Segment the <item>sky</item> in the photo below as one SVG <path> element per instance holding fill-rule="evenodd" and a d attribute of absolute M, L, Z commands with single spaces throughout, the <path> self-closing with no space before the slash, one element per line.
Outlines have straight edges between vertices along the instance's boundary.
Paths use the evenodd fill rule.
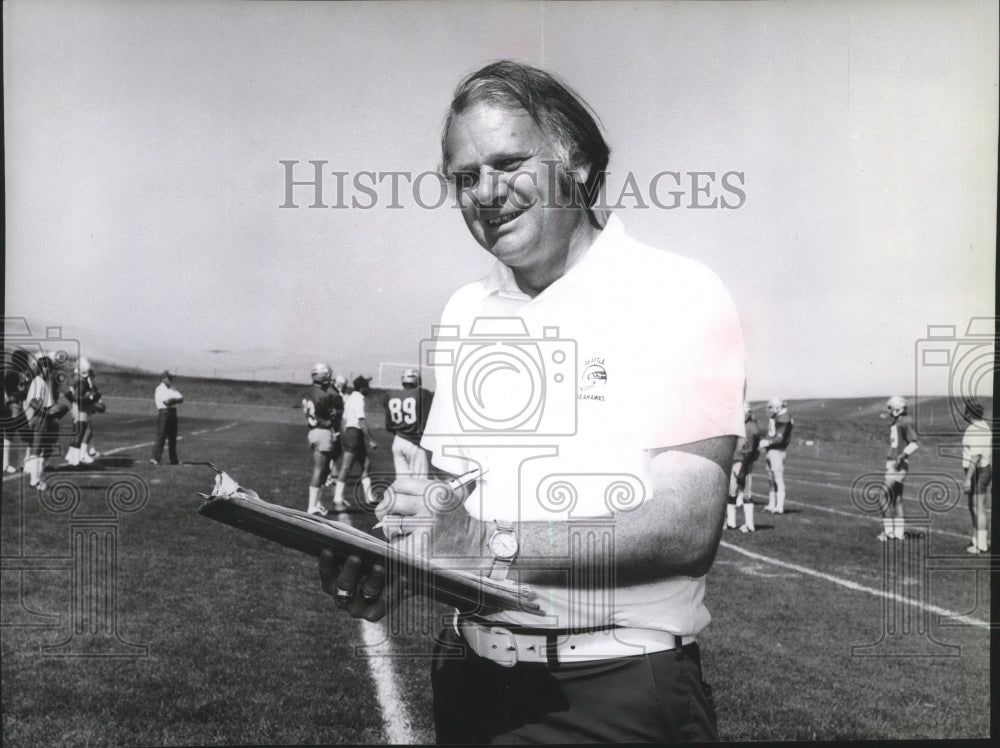
<path fill-rule="evenodd" d="M 439 135 L 452 91 L 463 75 L 494 59 L 511 58 L 541 67 L 564 78 L 597 111 L 612 149 L 607 198 L 632 235 L 647 243 L 699 259 L 717 272 L 735 299 L 744 326 L 750 398 L 939 394 L 942 381 L 971 375 L 926 367 L 927 327 L 944 336 L 935 347 L 992 352 L 992 340 L 967 336 L 969 320 L 995 314 L 998 17 L 996 2 L 881 1 L 556 3 L 74 2 L 7 0 L 3 3 L 6 250 L 5 317 L 28 319 L 32 336 L 59 335 L 90 357 L 174 373 L 307 382 L 310 363 L 323 359 L 341 374 L 378 374 L 380 362 L 414 362 L 451 291 L 487 273 L 493 261 L 472 239 L 451 200 L 438 207 Z M 314 179 L 313 161 L 322 162 L 322 208 L 316 202 Z M 972 373 L 984 389 L 991 378 Z"/>

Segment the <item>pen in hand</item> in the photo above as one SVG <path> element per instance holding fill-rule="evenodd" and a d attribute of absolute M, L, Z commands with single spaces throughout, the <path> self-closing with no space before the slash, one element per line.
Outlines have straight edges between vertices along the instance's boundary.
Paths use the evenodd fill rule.
<path fill-rule="evenodd" d="M 450 480 L 446 483 L 449 489 L 454 492 L 469 486 L 488 471 L 477 468 L 469 471 Z M 385 527 L 391 516 L 401 523 L 404 517 L 400 516 L 387 514 L 385 517 L 373 526 L 373 530 Z"/>

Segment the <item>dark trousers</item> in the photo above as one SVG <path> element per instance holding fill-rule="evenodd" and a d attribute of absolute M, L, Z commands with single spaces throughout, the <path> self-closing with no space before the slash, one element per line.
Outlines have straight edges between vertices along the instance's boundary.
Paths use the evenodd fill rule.
<path fill-rule="evenodd" d="M 171 464 L 178 464 L 176 445 L 178 430 L 178 420 L 176 408 L 165 408 L 158 411 L 158 426 L 157 435 L 152 452 L 152 458 L 157 461 L 161 460 L 164 444 L 167 443 L 168 447 L 169 460 Z"/>
<path fill-rule="evenodd" d="M 440 634 L 431 671 L 437 744 L 547 744 L 592 742 L 613 743 L 718 741 L 716 718 L 708 686 L 703 682 L 698 645 L 694 643 L 676 650 L 624 658 L 550 665 L 527 663 L 508 668 L 479 657 L 463 645 L 465 640 L 449 628 Z"/>

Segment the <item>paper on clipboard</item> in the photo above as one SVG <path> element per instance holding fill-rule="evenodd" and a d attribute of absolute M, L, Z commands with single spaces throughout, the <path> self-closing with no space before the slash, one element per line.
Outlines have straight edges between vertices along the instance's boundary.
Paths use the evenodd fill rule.
<path fill-rule="evenodd" d="M 508 583 L 501 584 L 475 573 L 443 568 L 423 558 L 406 553 L 348 524 L 325 519 L 263 500 L 254 491 L 243 488 L 226 473 L 211 465 L 217 472 L 212 495 L 201 494 L 206 500 L 198 509 L 199 514 L 317 557 L 323 549 L 330 549 L 339 560 L 354 554 L 367 563 L 382 563 L 389 573 L 406 576 L 407 590 L 456 607 L 463 613 L 489 614 L 504 610 L 515 610 L 531 614 L 544 615 L 537 603 L 533 602 L 534 594 Z"/>

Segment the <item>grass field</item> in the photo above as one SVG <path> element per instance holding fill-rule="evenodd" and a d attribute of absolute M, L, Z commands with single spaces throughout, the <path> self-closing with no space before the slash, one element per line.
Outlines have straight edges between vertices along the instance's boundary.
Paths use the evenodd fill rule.
<path fill-rule="evenodd" d="M 105 455 L 91 470 L 56 469 L 44 503 L 20 475 L 4 480 L 2 510 L 2 667 L 3 739 L 6 746 L 65 745 L 171 745 L 432 742 L 428 665 L 429 637 L 408 631 L 389 638 L 384 627 L 343 618 L 319 587 L 315 560 L 198 516 L 199 492 L 211 490 L 213 473 L 205 465 L 151 466 L 146 462 L 155 422 L 143 414 L 110 412 L 96 419 L 96 442 Z M 796 428 L 786 466 L 789 490 L 785 516 L 757 513 L 757 534 L 726 532 L 708 581 L 707 602 L 714 621 L 700 637 L 707 680 L 713 685 L 723 740 L 783 740 L 985 738 L 990 735 L 991 558 L 967 556 L 969 514 L 953 487 L 961 472 L 957 461 L 937 454 L 946 439 L 927 439 L 913 459 L 905 503 L 914 536 L 903 544 L 878 544 L 879 523 L 852 500 L 851 485 L 880 476 L 887 422 L 878 418 L 883 399 L 790 402 Z M 310 460 L 303 427 L 280 419 L 222 418 L 205 402 L 295 408 L 301 386 L 181 381 L 181 460 L 211 460 L 266 499 L 304 509 Z M 126 397 L 151 393 L 149 377 L 125 374 L 101 379 L 106 392 Z M 376 471 L 391 471 L 388 436 L 377 430 Z M 755 470 L 755 495 L 767 492 L 762 464 Z M 358 512 L 350 521 L 367 529 L 372 517 Z M 921 494 L 933 511 L 921 512 Z"/>

